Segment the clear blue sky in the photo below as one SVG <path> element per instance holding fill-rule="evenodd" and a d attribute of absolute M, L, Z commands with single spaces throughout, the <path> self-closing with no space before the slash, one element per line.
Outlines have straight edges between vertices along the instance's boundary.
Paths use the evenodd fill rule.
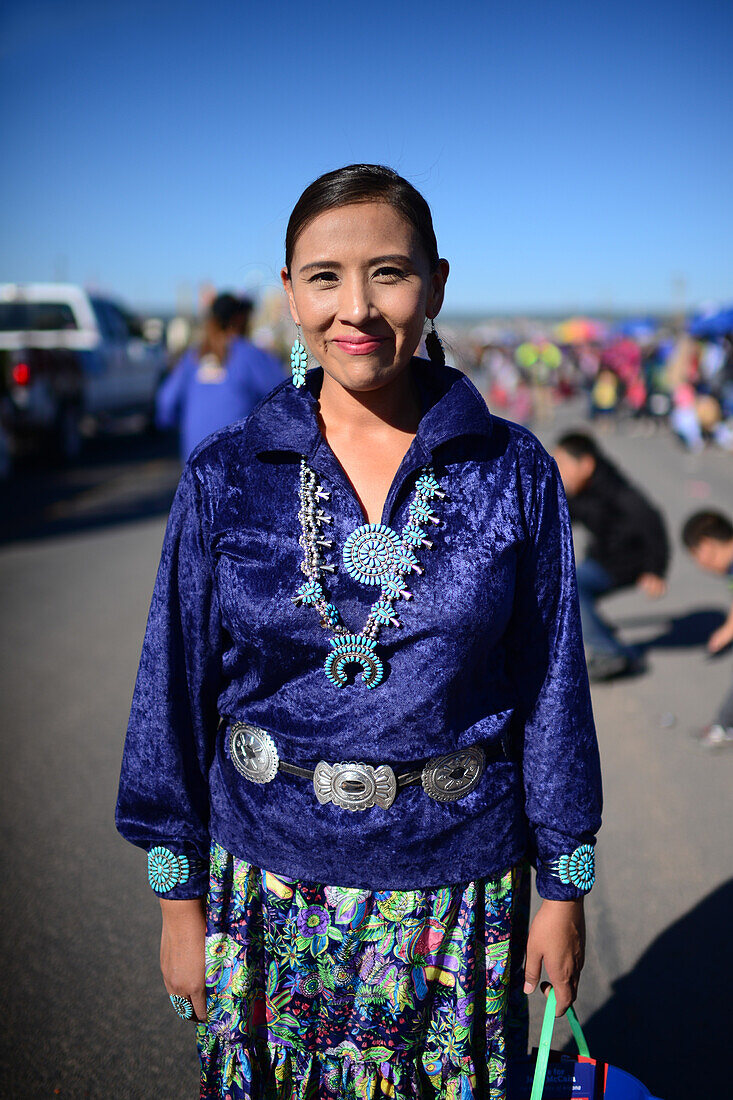
<path fill-rule="evenodd" d="M 419 186 L 432 206 L 440 250 L 453 264 L 446 305 L 452 309 L 669 306 L 674 277 L 684 277 L 688 304 L 733 297 L 733 4 L 728 0 L 618 0 L 605 4 L 528 0 L 524 3 L 303 2 L 262 3 L 171 0 L 5 0 L 2 16 L 2 139 L 0 280 L 67 279 L 103 285 L 135 303 L 173 304 L 178 285 L 207 279 L 231 287 L 276 283 L 287 216 L 304 185 L 323 171 L 354 161 L 389 163 Z"/>

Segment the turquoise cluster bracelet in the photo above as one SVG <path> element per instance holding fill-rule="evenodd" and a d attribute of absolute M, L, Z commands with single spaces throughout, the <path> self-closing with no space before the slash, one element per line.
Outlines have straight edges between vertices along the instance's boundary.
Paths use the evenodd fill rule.
<path fill-rule="evenodd" d="M 572 885 L 585 892 L 589 892 L 595 882 L 595 856 L 593 847 L 587 843 L 575 849 L 570 855 L 562 855 L 554 860 L 545 864 L 545 868 L 558 877 L 563 884 Z"/>
<path fill-rule="evenodd" d="M 190 877 L 191 869 L 188 858 L 184 855 L 180 855 L 163 846 L 156 846 L 148 852 L 148 876 L 151 887 L 156 893 L 161 894 L 167 893 L 175 887 L 186 883 Z"/>

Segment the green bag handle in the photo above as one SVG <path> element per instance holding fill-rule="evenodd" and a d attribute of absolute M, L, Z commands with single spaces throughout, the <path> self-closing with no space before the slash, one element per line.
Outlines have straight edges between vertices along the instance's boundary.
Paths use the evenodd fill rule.
<path fill-rule="evenodd" d="M 542 1100 L 544 1089 L 555 1022 L 556 996 L 552 986 L 548 994 L 543 1021 L 530 1100 Z M 574 1010 L 570 1006 L 566 1014 L 580 1056 L 590 1057 L 588 1046 Z"/>

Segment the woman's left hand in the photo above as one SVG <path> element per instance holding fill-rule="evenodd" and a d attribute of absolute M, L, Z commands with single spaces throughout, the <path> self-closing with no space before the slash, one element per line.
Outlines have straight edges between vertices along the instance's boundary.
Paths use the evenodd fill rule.
<path fill-rule="evenodd" d="M 540 980 L 543 963 L 547 977 L 555 991 L 557 1004 L 556 1016 L 562 1016 L 576 999 L 579 979 L 584 962 L 585 948 L 585 927 L 583 897 L 577 900 L 565 901 L 543 900 L 530 928 L 526 956 L 524 993 L 533 993 Z"/>

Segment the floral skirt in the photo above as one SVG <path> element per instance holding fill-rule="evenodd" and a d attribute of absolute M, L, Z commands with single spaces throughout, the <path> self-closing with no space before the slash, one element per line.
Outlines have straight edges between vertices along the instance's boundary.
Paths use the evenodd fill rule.
<path fill-rule="evenodd" d="M 504 1100 L 507 1058 L 527 1053 L 527 1000 L 521 992 L 529 906 L 529 874 L 519 867 L 494 878 L 441 888 L 406 891 L 373 891 L 287 880 L 253 866 L 212 845 L 206 940 L 207 1023 L 198 1027 L 202 1098 L 237 1100 Z"/>

